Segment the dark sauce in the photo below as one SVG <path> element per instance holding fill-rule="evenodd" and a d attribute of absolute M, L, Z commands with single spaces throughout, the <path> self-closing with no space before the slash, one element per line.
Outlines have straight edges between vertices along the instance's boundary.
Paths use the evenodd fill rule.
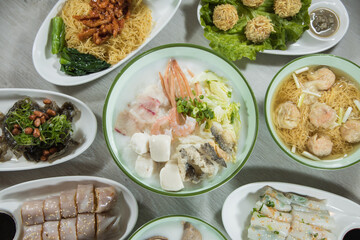
<path fill-rule="evenodd" d="M 335 12 L 329 9 L 325 8 L 320 8 L 316 9 L 310 13 L 311 31 L 315 34 L 321 37 L 328 37 L 334 34 L 338 30 L 339 26 L 339 19 Z"/>
<path fill-rule="evenodd" d="M 16 224 L 12 216 L 2 212 L 0 212 L 0 239 L 3 240 L 12 240 L 14 237 L 16 233 Z"/>
<path fill-rule="evenodd" d="M 358 229 L 353 229 L 347 232 L 343 238 L 343 240 L 356 240 L 360 239 L 360 228 L 356 228 Z"/>

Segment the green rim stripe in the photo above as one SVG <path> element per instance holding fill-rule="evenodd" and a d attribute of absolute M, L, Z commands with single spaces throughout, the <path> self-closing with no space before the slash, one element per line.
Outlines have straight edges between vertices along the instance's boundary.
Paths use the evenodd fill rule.
<path fill-rule="evenodd" d="M 210 224 L 198 218 L 192 216 L 184 215 L 167 215 L 169 216 L 164 216 L 151 220 L 140 227 L 130 236 L 129 240 L 130 240 L 134 237 L 135 237 L 137 233 L 138 233 L 143 229 L 149 225 L 157 221 L 168 218 L 175 218 L 179 217 L 184 218 L 188 218 L 196 220 L 206 225 L 214 230 L 223 237 L 224 240 L 227 240 L 227 238 L 216 228 Z"/>
<path fill-rule="evenodd" d="M 203 193 L 208 192 L 224 184 L 234 177 L 242 168 L 245 164 L 251 153 L 253 149 L 257 138 L 258 132 L 258 126 L 259 116 L 257 103 L 253 92 L 250 86 L 244 77 L 239 70 L 233 63 L 226 59 L 222 56 L 214 51 L 204 47 L 192 44 L 180 43 L 176 43 L 174 44 L 169 44 L 156 47 L 149 50 L 139 55 L 131 60 L 119 73 L 115 79 L 109 90 L 104 104 L 103 111 L 103 119 L 102 124 L 104 137 L 108 148 L 114 160 L 118 166 L 128 177 L 141 186 L 148 190 L 164 195 L 178 197 L 195 196 Z M 131 65 L 141 58 L 147 55 L 162 49 L 171 48 L 174 47 L 183 47 L 194 48 L 206 51 L 220 58 L 233 67 L 236 72 L 241 76 L 247 87 L 252 97 L 253 102 L 256 116 L 255 131 L 253 143 L 251 145 L 248 152 L 240 166 L 229 176 L 219 183 L 213 186 L 203 190 L 200 190 L 189 193 L 173 192 L 169 192 L 163 191 L 150 187 L 139 181 L 134 177 L 117 161 L 117 157 L 112 149 L 111 149 L 107 132 L 106 123 L 106 112 L 108 104 L 109 98 L 111 94 L 114 87 L 121 76 Z"/>
<path fill-rule="evenodd" d="M 329 54 L 311 54 L 309 55 L 303 56 L 295 59 L 291 61 L 281 68 L 276 74 L 273 78 L 268 87 L 265 97 L 265 108 L 264 106 L 265 118 L 267 126 L 267 127 L 272 137 L 278 146 L 291 158 L 301 164 L 309 167 L 324 170 L 336 170 L 345 168 L 353 165 L 359 162 L 360 160 L 360 159 L 350 164 L 340 167 L 328 168 L 310 165 L 296 158 L 285 149 L 279 141 L 278 141 L 270 127 L 270 121 L 267 116 L 268 95 L 271 87 L 273 84 L 277 76 L 289 65 L 301 59 L 317 56 L 329 56 L 341 59 L 346 61 L 350 63 L 359 68 L 360 68 L 360 66 L 349 60 L 335 55 Z"/>

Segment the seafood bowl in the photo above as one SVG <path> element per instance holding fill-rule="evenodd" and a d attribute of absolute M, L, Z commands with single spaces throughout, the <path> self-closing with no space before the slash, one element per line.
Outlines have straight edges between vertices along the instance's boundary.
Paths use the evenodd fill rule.
<path fill-rule="evenodd" d="M 104 106 L 103 115 L 103 126 L 104 136 L 109 150 L 115 162 L 124 173 L 135 182 L 145 188 L 154 192 L 170 196 L 191 196 L 201 194 L 216 188 L 228 181 L 237 174 L 244 165 L 248 158 L 253 148 L 256 139 L 258 128 L 258 112 L 255 98 L 249 85 L 236 67 L 230 62 L 211 50 L 196 45 L 186 44 L 170 44 L 154 48 L 138 56 L 123 68 L 116 78 L 108 93 Z M 174 190 L 165 190 L 160 183 L 159 174 L 154 174 L 150 177 L 143 177 L 136 170 L 137 157 L 135 153 L 130 147 L 130 137 L 122 134 L 115 130 L 118 115 L 128 109 L 130 104 L 142 89 L 148 84 L 153 83 L 157 83 L 161 90 L 159 75 L 164 70 L 169 59 L 176 59 L 184 70 L 190 70 L 196 75 L 206 70 L 211 70 L 223 78 L 227 78 L 227 84 L 231 86 L 232 92 L 230 95 L 233 100 L 240 104 L 240 108 L 237 114 L 240 116 L 241 126 L 238 139 L 234 144 L 237 150 L 234 155 L 234 162 L 230 162 L 226 168 L 222 168 L 215 176 L 206 179 L 197 184 L 184 181 L 184 185 L 182 189 Z M 164 163 L 160 163 L 156 167 L 159 172 Z M 170 152 L 174 153 L 173 148 Z M 151 155 L 151 159 L 155 160 Z"/>
<path fill-rule="evenodd" d="M 180 239 L 184 232 L 187 226 L 183 224 L 187 224 L 193 227 L 199 231 L 203 238 L 195 238 L 197 237 L 191 234 L 191 239 L 204 239 L 210 240 L 213 239 L 219 240 L 221 239 L 226 240 L 225 236 L 221 232 L 211 225 L 200 219 L 191 216 L 179 215 L 171 215 L 169 216 L 164 216 L 150 221 L 145 224 L 137 230 L 134 234 L 130 236 L 129 240 L 152 239 L 156 240 L 159 239 Z M 190 239 L 190 238 L 183 238 L 186 239 Z"/>
<path fill-rule="evenodd" d="M 294 74 L 296 70 L 304 69 L 307 67 L 315 66 L 326 67 L 334 70 L 335 73 L 340 72 L 347 78 L 350 79 L 354 86 L 356 86 L 358 91 L 360 83 L 358 77 L 360 73 L 360 67 L 354 63 L 346 59 L 337 56 L 324 54 L 314 54 L 295 59 L 279 70 L 272 80 L 268 87 L 265 99 L 265 117 L 267 126 L 273 138 L 279 147 L 292 159 L 306 166 L 314 168 L 331 170 L 344 168 L 355 164 L 359 162 L 360 150 L 358 143 L 350 152 L 337 157 L 322 160 L 313 156 L 307 156 L 300 152 L 298 153 L 293 153 L 298 151 L 284 142 L 279 135 L 274 119 L 275 114 L 271 113 L 276 111 L 273 108 L 274 101 L 277 91 L 285 80 L 286 79 L 295 79 L 290 77 Z M 340 128 L 344 122 L 338 119 L 340 115 L 336 109 L 336 122 L 334 123 L 340 122 Z M 357 111 L 359 107 L 352 107 L 353 111 Z M 324 131 L 329 131 L 333 128 L 329 128 Z M 300 84 L 300 89 L 304 87 Z M 299 102 L 295 103 L 298 107 Z M 346 116 L 345 112 L 342 116 Z"/>

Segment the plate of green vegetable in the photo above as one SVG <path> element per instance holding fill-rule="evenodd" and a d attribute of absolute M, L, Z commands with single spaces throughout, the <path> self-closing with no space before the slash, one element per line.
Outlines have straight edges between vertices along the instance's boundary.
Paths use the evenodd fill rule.
<path fill-rule="evenodd" d="M 15 89 L 17 88 L 8 89 L 4 88 L 0 90 L 0 119 L 1 125 L 0 148 L 0 171 L 12 171 L 27 170 L 51 166 L 71 160 L 85 151 L 92 143 L 96 136 L 97 122 L 95 116 L 88 106 L 79 100 L 70 96 L 63 94 L 54 92 L 35 89 Z"/>
<path fill-rule="evenodd" d="M 210 41 L 209 45 L 216 51 L 224 55 L 229 59 L 234 61 L 245 57 L 255 61 L 257 52 L 280 55 L 300 55 L 311 54 L 324 51 L 336 45 L 344 36 L 349 26 L 349 19 L 348 14 L 344 6 L 340 0 L 298 0 L 288 1 L 289 9 L 295 9 L 297 4 L 298 11 L 295 15 L 282 17 L 276 11 L 276 2 L 286 2 L 282 0 L 226 0 L 220 2 L 216 0 L 201 0 L 198 6 L 198 19 L 204 30 L 204 36 Z M 326 36 L 321 33 L 315 31 L 313 26 L 317 17 L 314 12 L 320 9 L 327 9 L 334 13 L 338 22 L 333 33 Z M 231 29 L 225 30 L 219 29 L 215 24 L 214 19 L 214 13 L 216 8 L 221 5 L 227 5 L 227 10 L 231 5 L 239 18 L 235 17 L 234 24 Z M 251 28 L 248 23 L 258 16 L 263 16 L 269 19 L 273 27 L 268 33 L 268 38 L 263 41 L 259 41 L 249 38 Z M 258 33 L 265 34 L 261 27 L 255 30 Z M 256 3 L 259 5 L 251 7 L 245 5 L 251 3 Z M 324 29 L 324 33 L 330 29 Z M 286 13 L 291 15 L 292 13 Z"/>

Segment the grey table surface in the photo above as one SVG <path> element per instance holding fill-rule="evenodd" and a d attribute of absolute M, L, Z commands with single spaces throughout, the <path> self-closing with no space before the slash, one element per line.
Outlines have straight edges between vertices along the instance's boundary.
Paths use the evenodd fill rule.
<path fill-rule="evenodd" d="M 57 1 L 53 0 L 0 0 L 0 88 L 33 88 L 56 91 L 76 97 L 86 103 L 96 115 L 98 126 L 96 139 L 90 148 L 75 159 L 52 167 L 29 171 L 5 172 L 0 172 L 0 190 L 27 181 L 43 178 L 60 176 L 81 175 L 100 176 L 120 182 L 129 188 L 137 199 L 139 207 L 139 216 L 134 231 L 149 220 L 165 215 L 174 214 L 184 214 L 198 217 L 208 222 L 216 227 L 227 236 L 221 220 L 221 210 L 225 199 L 232 191 L 241 186 L 249 183 L 263 181 L 278 181 L 305 185 L 328 191 L 340 195 L 360 204 L 360 163 L 342 170 L 328 171 L 316 170 L 301 165 L 287 157 L 274 142 L 267 129 L 264 117 L 264 99 L 268 84 L 276 73 L 283 65 L 296 58 L 296 56 L 280 56 L 264 54 L 258 54 L 256 61 L 244 59 L 235 63 L 248 81 L 255 94 L 259 109 L 259 131 L 256 144 L 250 157 L 242 170 L 231 180 L 222 186 L 208 193 L 193 197 L 183 198 L 173 198 L 160 195 L 144 189 L 129 179 L 116 165 L 107 149 L 102 130 L 102 113 L 104 101 L 109 88 L 118 73 L 124 65 L 97 80 L 79 86 L 69 87 L 62 87 L 54 85 L 42 79 L 33 66 L 32 57 L 32 46 L 37 32 L 43 20 Z M 160 45 L 171 43 L 191 43 L 208 47 L 208 41 L 204 38 L 202 29 L 197 21 L 196 10 L 199 0 L 183 0 L 177 12 L 168 24 L 140 53 Z M 343 0 L 350 17 L 350 27 L 344 38 L 334 47 L 325 52 L 346 58 L 360 65 L 360 52 L 359 48 L 360 38 L 360 0 Z"/>

